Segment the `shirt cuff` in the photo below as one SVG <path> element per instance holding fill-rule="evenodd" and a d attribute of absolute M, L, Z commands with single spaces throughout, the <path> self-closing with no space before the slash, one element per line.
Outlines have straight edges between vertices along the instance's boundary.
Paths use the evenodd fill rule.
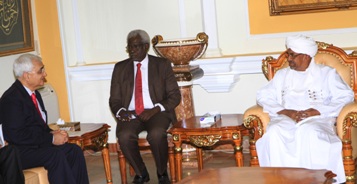
<path fill-rule="evenodd" d="M 154 105 L 155 107 L 158 106 L 160 107 L 162 113 L 163 110 L 164 112 L 165 110 L 164 106 L 159 103 L 158 103 Z"/>
<path fill-rule="evenodd" d="M 127 110 L 125 108 L 121 108 L 117 111 L 116 116 L 118 118 L 120 118 L 120 115 L 119 114 L 121 110 Z"/>

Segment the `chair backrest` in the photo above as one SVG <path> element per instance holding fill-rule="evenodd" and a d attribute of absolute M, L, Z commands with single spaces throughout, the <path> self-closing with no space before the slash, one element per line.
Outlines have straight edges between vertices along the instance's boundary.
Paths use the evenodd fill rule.
<path fill-rule="evenodd" d="M 315 57 L 315 62 L 319 64 L 323 64 L 335 68 L 345 82 L 350 85 L 351 89 L 354 91 L 355 101 L 357 101 L 357 51 L 352 52 L 351 54 L 347 54 L 344 50 L 331 44 L 321 42 L 317 42 L 318 46 L 318 52 Z M 265 76 L 268 80 L 271 80 L 276 72 L 277 71 L 282 68 L 288 67 L 287 57 L 286 50 L 276 59 L 270 56 L 266 57 L 263 61 L 262 65 L 262 69 Z"/>

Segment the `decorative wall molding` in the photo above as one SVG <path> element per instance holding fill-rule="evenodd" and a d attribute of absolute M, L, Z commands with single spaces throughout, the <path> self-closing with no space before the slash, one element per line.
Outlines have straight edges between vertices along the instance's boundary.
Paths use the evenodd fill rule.
<path fill-rule="evenodd" d="M 239 75 L 243 74 L 262 73 L 260 67 L 261 69 L 261 60 L 266 56 L 252 56 L 250 57 L 228 57 L 224 58 L 204 59 L 200 59 L 196 61 L 190 62 L 193 64 L 198 64 L 204 71 L 204 75 L 202 78 L 193 81 L 193 85 L 199 85 L 203 88 L 208 92 L 229 92 L 235 83 L 239 81 Z"/>
<path fill-rule="evenodd" d="M 204 59 L 200 59 L 192 61 L 192 65 L 198 65 L 202 68 L 204 72 L 204 76 L 201 78 L 193 81 L 193 85 L 199 85 L 203 88 L 208 92 L 229 92 L 232 87 L 239 79 L 239 75 L 244 74 L 261 73 L 261 60 L 266 56 L 246 56 L 244 57 L 230 57 L 222 58 Z M 93 65 L 72 67 L 68 67 L 69 80 L 73 81 L 92 81 L 107 80 L 111 80 L 112 70 L 113 72 L 114 62 L 113 64 Z"/>
<path fill-rule="evenodd" d="M 92 81 L 107 80 L 111 80 L 111 77 L 114 66 L 114 64 L 105 64 L 103 65 L 90 65 L 86 66 L 70 67 L 68 69 L 69 79 L 75 81 Z"/>
<path fill-rule="evenodd" d="M 215 4 L 215 0 L 203 0 L 205 1 L 201 1 L 202 9 L 203 20 L 202 20 L 204 28 L 204 32 L 205 31 L 207 35 L 210 35 L 208 47 L 206 51 L 205 55 L 209 57 L 222 56 L 221 49 L 219 46 L 218 35 L 216 8 Z"/>
<path fill-rule="evenodd" d="M 252 35 L 250 34 L 246 35 L 246 38 L 249 39 L 264 39 L 281 38 L 285 38 L 289 36 L 294 35 L 300 34 L 308 36 L 312 36 L 331 35 L 337 35 L 353 33 L 357 33 L 357 28 L 343 28 L 339 29 L 333 29 L 323 30 L 305 31 L 294 32 L 284 33 L 280 33 L 262 34 Z"/>
<path fill-rule="evenodd" d="M 206 59 L 199 59 L 191 62 L 192 65 L 199 65 L 203 69 L 204 73 L 203 77 L 199 79 L 193 81 L 193 85 L 199 85 L 203 88 L 209 93 L 218 92 L 230 92 L 231 89 L 239 80 L 240 75 L 253 74 L 261 74 L 261 61 L 268 55 L 261 55 L 257 56 L 241 56 L 220 58 Z M 102 65 L 93 65 L 73 67 L 69 67 L 68 70 L 69 77 L 71 81 L 90 81 L 111 80 L 112 71 L 113 71 L 114 64 L 106 64 Z M 345 53 L 351 53 L 353 50 L 346 50 Z M 279 56 L 277 55 L 270 55 L 276 58 Z"/>

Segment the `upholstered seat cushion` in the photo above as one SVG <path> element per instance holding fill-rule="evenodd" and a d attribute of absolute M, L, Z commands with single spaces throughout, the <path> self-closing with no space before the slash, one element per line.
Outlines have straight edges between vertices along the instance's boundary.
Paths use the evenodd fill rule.
<path fill-rule="evenodd" d="M 44 167 L 37 167 L 35 168 L 27 169 L 22 172 L 24 172 L 25 180 L 25 184 L 49 184 L 48 180 L 47 171 Z"/>

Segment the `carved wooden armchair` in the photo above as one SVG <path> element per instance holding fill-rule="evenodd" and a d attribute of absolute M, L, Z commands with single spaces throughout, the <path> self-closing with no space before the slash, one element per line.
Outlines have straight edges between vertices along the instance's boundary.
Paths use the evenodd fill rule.
<path fill-rule="evenodd" d="M 337 135 L 341 138 L 343 146 L 342 150 L 344 167 L 346 176 L 347 183 L 355 183 L 355 166 L 357 155 L 357 98 L 357 51 L 355 51 L 350 54 L 346 54 L 345 51 L 335 46 L 321 42 L 318 42 L 318 52 L 315 57 L 315 62 L 321 64 L 327 65 L 336 69 L 346 83 L 350 85 L 355 95 L 355 102 L 346 105 L 341 111 L 337 119 L 336 125 Z M 250 150 L 251 158 L 250 162 L 251 166 L 259 166 L 259 163 L 255 145 L 256 141 L 263 136 L 266 129 L 266 125 L 269 123 L 270 119 L 268 114 L 263 112 L 263 108 L 256 104 L 255 106 L 251 107 L 244 112 L 244 126 L 250 130 Z M 285 52 L 276 59 L 270 56 L 263 60 L 262 65 L 262 70 L 266 78 L 269 80 L 273 78 L 276 71 L 282 68 L 288 67 L 288 64 Z"/>

